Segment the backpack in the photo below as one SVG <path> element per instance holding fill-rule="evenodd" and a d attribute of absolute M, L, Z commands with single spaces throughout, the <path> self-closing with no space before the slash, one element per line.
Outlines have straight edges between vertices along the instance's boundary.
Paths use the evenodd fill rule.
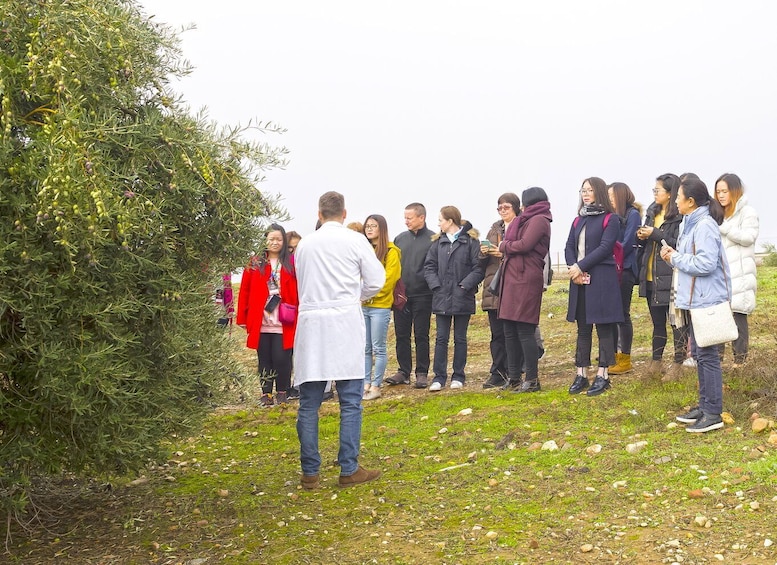
<path fill-rule="evenodd" d="M 621 282 L 624 265 L 624 255 L 623 246 L 620 241 L 616 240 L 613 250 L 613 257 L 614 259 L 619 283 Z M 607 227 L 610 218 L 613 214 L 608 212 L 605 216 L 603 223 L 603 230 Z M 573 226 L 577 227 L 580 218 L 578 215 L 573 222 Z"/>

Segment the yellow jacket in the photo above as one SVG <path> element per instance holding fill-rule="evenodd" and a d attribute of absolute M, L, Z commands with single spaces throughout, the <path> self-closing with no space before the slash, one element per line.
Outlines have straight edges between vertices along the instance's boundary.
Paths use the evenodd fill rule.
<path fill-rule="evenodd" d="M 374 308 L 384 308 L 389 309 L 392 307 L 394 298 L 393 296 L 394 288 L 401 275 L 401 250 L 389 241 L 387 253 L 383 263 L 385 271 L 385 283 L 381 290 L 369 301 L 363 302 L 363 306 Z"/>

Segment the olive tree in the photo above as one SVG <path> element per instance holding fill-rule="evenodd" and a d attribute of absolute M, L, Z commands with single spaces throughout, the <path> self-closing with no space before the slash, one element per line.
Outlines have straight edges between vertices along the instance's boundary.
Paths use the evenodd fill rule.
<path fill-rule="evenodd" d="M 122 472 L 158 455 L 162 439 L 173 431 L 191 429 L 202 417 L 207 406 L 198 400 L 203 390 L 219 383 L 227 365 L 223 337 L 216 328 L 209 286 L 217 275 L 243 263 L 261 238 L 262 218 L 286 216 L 275 199 L 256 189 L 265 169 L 282 165 L 285 151 L 248 139 L 247 128 L 219 128 L 200 114 L 194 115 L 171 89 L 171 80 L 190 72 L 181 56 L 177 37 L 168 27 L 152 22 L 134 2 L 117 0 L 0 0 L 0 500 L 6 513 L 22 507 L 30 477 L 65 471 L 84 474 Z M 253 139 L 278 128 L 249 124 Z"/>

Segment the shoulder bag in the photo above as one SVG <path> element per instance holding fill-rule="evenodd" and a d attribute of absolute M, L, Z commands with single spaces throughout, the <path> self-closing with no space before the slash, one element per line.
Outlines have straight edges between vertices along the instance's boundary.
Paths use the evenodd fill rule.
<path fill-rule="evenodd" d="M 698 308 L 692 308 L 693 293 L 696 276 L 692 280 L 689 306 L 694 340 L 699 347 L 707 347 L 732 341 L 738 338 L 738 332 L 729 300 L 708 307 Z M 729 287 L 728 280 L 723 269 L 727 292 Z M 695 243 L 693 249 L 695 255 Z"/>

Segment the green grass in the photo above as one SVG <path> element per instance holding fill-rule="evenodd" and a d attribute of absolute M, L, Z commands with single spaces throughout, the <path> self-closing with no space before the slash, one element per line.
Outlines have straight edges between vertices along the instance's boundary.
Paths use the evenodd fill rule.
<path fill-rule="evenodd" d="M 135 487 L 118 486 L 113 497 L 117 512 L 101 514 L 87 508 L 83 522 L 57 537 L 42 530 L 14 539 L 11 555 L 21 563 L 31 556 L 41 561 L 89 556 L 90 562 L 177 563 L 206 556 L 210 562 L 295 564 L 300 563 L 606 563 L 717 562 L 716 553 L 728 563 L 777 563 L 776 546 L 764 547 L 766 537 L 777 542 L 777 447 L 767 441 L 769 433 L 753 434 L 748 420 L 754 411 L 775 418 L 775 329 L 768 306 L 777 294 L 777 268 L 759 270 L 759 306 L 751 321 L 751 361 L 737 371 L 724 364 L 725 408 L 736 420 L 724 430 L 699 436 L 673 424 L 673 417 L 696 400 L 695 372 L 676 383 L 663 383 L 642 373 L 649 358 L 650 323 L 643 299 L 634 298 L 635 371 L 613 379 L 613 389 L 597 398 L 568 395 L 574 349 L 574 325 L 565 321 L 566 285 L 558 280 L 546 294 L 541 325 L 547 352 L 540 365 L 543 392 L 526 395 L 481 390 L 489 366 L 487 317 L 480 313 L 472 319 L 467 387 L 461 392 L 429 393 L 402 386 L 385 389 L 384 398 L 364 405 L 361 463 L 382 469 L 384 475 L 374 483 L 342 491 L 337 486 L 338 405 L 326 402 L 321 413 L 322 490 L 309 492 L 299 489 L 298 445 L 295 428 L 296 406 L 260 410 L 253 401 L 215 410 L 198 437 L 170 439 L 170 460 L 147 471 L 149 483 Z M 236 354 L 253 371 L 254 354 L 241 349 L 244 336 L 235 332 Z M 648 442 L 639 452 L 628 453 L 626 446 L 641 441 Z M 91 551 L 70 542 L 88 537 Z M 695 523 L 700 516 L 710 519 L 709 528 Z M 558 450 L 540 449 L 553 440 Z M 473 409 L 471 415 L 458 415 L 465 408 Z"/>

